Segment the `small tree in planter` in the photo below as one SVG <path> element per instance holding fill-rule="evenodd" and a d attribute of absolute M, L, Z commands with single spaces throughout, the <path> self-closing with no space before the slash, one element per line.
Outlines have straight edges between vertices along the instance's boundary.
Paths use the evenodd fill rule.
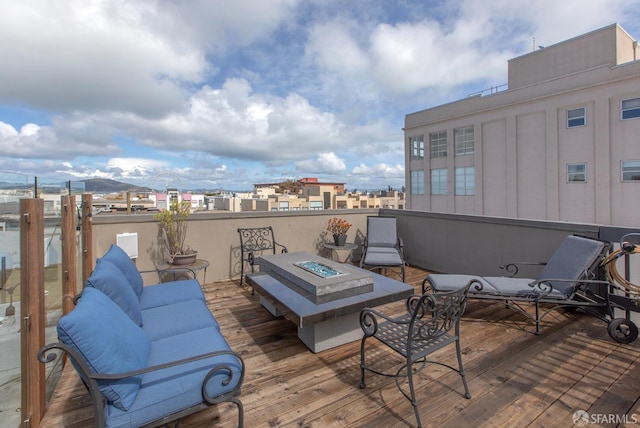
<path fill-rule="evenodd" d="M 170 256 L 169 263 L 178 264 L 187 264 L 193 262 L 198 253 L 185 244 L 186 235 L 188 226 L 188 218 L 190 214 L 190 203 L 186 201 L 179 202 L 173 201 L 168 209 L 164 209 L 153 217 L 158 223 L 158 228 L 161 239 Z"/>

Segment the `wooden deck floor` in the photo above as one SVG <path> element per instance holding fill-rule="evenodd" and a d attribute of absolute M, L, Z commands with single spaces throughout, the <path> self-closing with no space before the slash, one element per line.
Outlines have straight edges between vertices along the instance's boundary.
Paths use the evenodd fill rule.
<path fill-rule="evenodd" d="M 499 304 L 471 300 L 461 324 L 463 359 L 472 396 L 469 401 L 462 396 L 463 389 L 458 375 L 438 366 L 428 367 L 416 378 L 422 418 L 424 426 L 451 427 L 479 426 L 494 427 L 570 427 L 575 410 L 585 410 L 594 418 L 609 418 L 601 426 L 615 426 L 626 417 L 629 422 L 640 421 L 640 341 L 630 345 L 618 345 L 608 337 L 605 323 L 591 316 L 575 312 L 556 311 L 546 318 L 540 336 L 533 335 L 534 325 L 520 314 Z M 238 280 L 205 284 L 204 288 L 209 306 L 233 349 L 243 355 L 247 368 L 241 399 L 245 407 L 245 427 L 410 427 L 416 424 L 410 403 L 398 392 L 394 380 L 369 374 L 366 390 L 359 389 L 359 341 L 316 354 L 309 351 L 298 339 L 294 324 L 285 319 L 275 319 L 261 307 L 248 288 L 240 288 Z M 43 427 L 84 427 L 93 425 L 88 397 L 77 375 L 68 365 L 61 378 L 42 423 Z M 185 418 L 181 427 L 219 426 L 232 428 L 237 422 L 236 406 L 224 404 Z M 386 367 L 400 364 L 396 356 L 379 347 L 371 346 L 367 358 Z M 410 268 L 407 280 L 418 289 L 426 272 Z M 380 307 L 388 313 L 402 311 L 402 302 Z M 454 363 L 456 358 L 447 351 L 440 359 Z"/>

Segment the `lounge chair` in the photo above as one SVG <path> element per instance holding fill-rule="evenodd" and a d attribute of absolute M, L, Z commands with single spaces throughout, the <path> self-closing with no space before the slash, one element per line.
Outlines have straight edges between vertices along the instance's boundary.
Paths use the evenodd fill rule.
<path fill-rule="evenodd" d="M 405 281 L 405 266 L 402 239 L 397 236 L 396 217 L 374 216 L 369 216 L 367 219 L 367 235 L 365 238 L 363 246 L 363 254 L 360 264 L 360 268 L 375 269 L 379 270 L 396 267 L 400 267 L 402 280 Z"/>
<path fill-rule="evenodd" d="M 422 282 L 423 293 L 428 284 L 434 290 L 439 292 L 453 290 L 470 285 L 469 298 L 497 301 L 503 301 L 507 306 L 515 308 L 534 321 L 536 328 L 535 333 L 540 334 L 540 323 L 545 316 L 558 307 L 579 308 L 600 318 L 609 323 L 614 318 L 612 305 L 609 300 L 609 294 L 616 285 L 600 279 L 604 260 L 611 247 L 611 243 L 575 235 L 567 237 L 546 264 L 537 278 L 517 278 L 518 266 L 532 263 L 514 263 L 501 267 L 513 275 L 508 277 L 483 277 L 471 275 L 441 274 L 431 274 Z M 619 331 L 614 335 L 609 328 L 609 333 L 617 342 L 628 343 L 637 338 L 637 329 L 633 323 L 627 320 L 631 325 L 628 333 Z M 535 315 L 531 315 L 523 306 L 532 303 L 535 307 Z M 551 304 L 541 315 L 541 304 Z"/>

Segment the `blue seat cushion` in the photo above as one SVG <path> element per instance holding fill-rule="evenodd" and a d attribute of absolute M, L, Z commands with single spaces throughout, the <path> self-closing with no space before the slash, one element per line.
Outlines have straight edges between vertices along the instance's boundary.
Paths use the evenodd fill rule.
<path fill-rule="evenodd" d="M 213 326 L 219 329 L 219 325 L 203 301 L 199 299 L 191 299 L 193 300 L 182 301 L 167 305 L 154 307 L 142 310 L 143 325 L 143 329 L 152 341 L 190 331 Z"/>
<path fill-rule="evenodd" d="M 145 286 L 140 297 L 139 305 L 141 309 L 147 309 L 153 307 L 161 306 L 174 303 L 179 301 L 183 301 L 195 299 L 206 300 L 198 281 L 194 279 L 186 280 L 176 281 Z"/>
<path fill-rule="evenodd" d="M 227 377 L 226 373 L 220 373 L 212 377 L 207 384 L 206 390 L 212 398 L 233 390 L 241 380 L 241 364 L 234 356 L 226 354 L 158 371 L 151 372 L 144 375 L 138 396 L 133 406 L 126 413 L 114 406 L 105 406 L 106 427 L 134 427 L 141 426 L 165 416 L 188 408 L 203 402 L 202 391 L 202 382 L 211 368 L 218 365 L 226 365 L 231 368 L 233 376 L 228 384 L 223 384 Z M 230 349 L 225 339 L 214 326 L 158 340 L 152 342 L 149 362 L 150 366 L 160 364 L 209 352 Z"/>
<path fill-rule="evenodd" d="M 138 296 L 130 286 L 126 278 L 120 269 L 114 264 L 103 258 L 99 258 L 96 262 L 96 266 L 93 272 L 87 280 L 86 285 L 100 290 L 118 304 L 122 309 L 138 326 L 142 326 L 143 321 L 140 309 Z"/>
<path fill-rule="evenodd" d="M 94 288 L 86 288 L 78 304 L 69 314 L 61 317 L 57 325 L 58 340 L 74 349 L 84 360 L 92 373 L 113 374 L 137 370 L 146 367 L 151 347 L 151 342 L 146 334 L 112 300 L 99 290 Z M 131 407 L 136 399 L 142 380 L 142 375 L 115 381 L 98 381 L 100 391 L 112 406 L 126 411 Z"/>
<path fill-rule="evenodd" d="M 143 279 L 135 264 L 123 249 L 113 243 L 108 251 L 102 258 L 109 261 L 118 267 L 124 275 L 138 297 L 139 298 L 142 292 L 143 283 Z"/>

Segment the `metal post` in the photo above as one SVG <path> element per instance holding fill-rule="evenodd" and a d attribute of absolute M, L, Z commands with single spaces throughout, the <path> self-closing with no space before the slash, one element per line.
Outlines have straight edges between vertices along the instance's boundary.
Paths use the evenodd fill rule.
<path fill-rule="evenodd" d="M 77 293 L 77 286 L 76 237 L 76 198 L 72 195 L 68 195 L 61 198 L 62 209 L 61 227 L 62 265 L 63 279 L 62 277 L 63 297 L 62 306 L 64 315 L 68 313 L 73 309 L 73 298 Z"/>
<path fill-rule="evenodd" d="M 6 268 L 6 257 L 2 255 L 1 262 L 1 269 L 0 273 L 1 275 L 0 279 L 1 283 L 0 285 L 1 295 L 1 300 L 2 304 L 6 303 L 6 298 L 5 294 L 6 292 L 5 287 L 7 279 Z"/>
<path fill-rule="evenodd" d="M 93 269 L 93 265 L 92 234 L 92 194 L 86 193 L 82 195 L 82 219 L 81 223 L 82 237 L 82 252 L 83 256 L 82 261 L 82 270 L 83 276 L 82 281 L 83 285 L 89 277 Z"/>

